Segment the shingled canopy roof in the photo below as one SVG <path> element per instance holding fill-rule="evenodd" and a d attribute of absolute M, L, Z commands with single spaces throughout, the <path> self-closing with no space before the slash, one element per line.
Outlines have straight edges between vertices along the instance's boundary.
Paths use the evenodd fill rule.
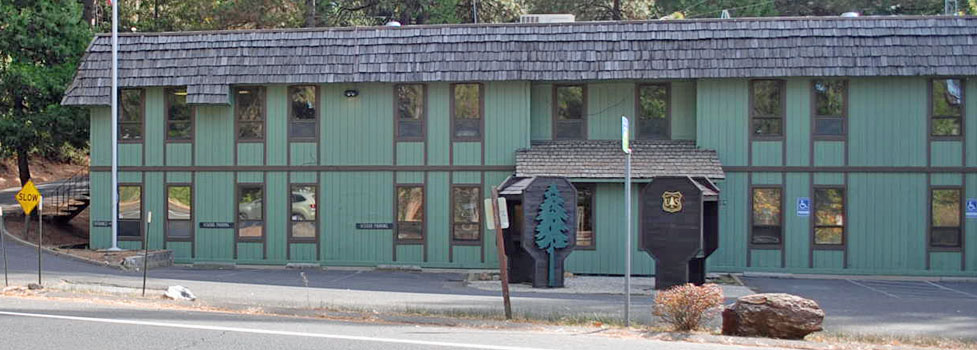
<path fill-rule="evenodd" d="M 120 87 L 187 86 L 189 104 L 227 104 L 230 84 L 265 84 L 529 80 L 533 81 L 814 76 L 874 76 L 977 75 L 977 17 L 866 17 L 858 18 L 781 18 L 537 24 L 497 24 L 348 28 L 162 33 L 127 33 L 120 36 Z M 109 105 L 111 50 L 109 35 L 98 35 L 91 44 L 64 99 L 65 105 Z"/>
<path fill-rule="evenodd" d="M 624 178 L 625 166 L 625 153 L 621 150 L 621 141 L 601 140 L 569 140 L 565 141 L 537 141 L 532 143 L 530 148 L 518 150 L 516 154 L 516 177 L 558 176 L 571 178 L 616 179 Z M 696 148 L 694 141 L 678 140 L 663 140 L 661 141 L 633 141 L 631 145 L 633 151 L 632 160 L 632 177 L 647 179 L 662 176 L 679 176 L 706 177 L 712 179 L 725 179 L 721 164 L 715 151 Z"/>

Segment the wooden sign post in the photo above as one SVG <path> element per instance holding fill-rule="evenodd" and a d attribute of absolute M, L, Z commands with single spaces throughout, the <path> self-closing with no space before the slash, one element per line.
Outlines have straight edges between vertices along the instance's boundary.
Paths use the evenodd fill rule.
<path fill-rule="evenodd" d="M 493 187 L 491 200 L 493 212 L 493 219 L 496 232 L 496 239 L 500 273 L 505 314 L 507 320 L 512 320 L 512 315 L 509 290 L 508 263 L 505 250 L 502 225 L 502 221 L 500 217 L 500 209 L 505 209 L 499 207 L 499 202 L 498 189 Z"/>

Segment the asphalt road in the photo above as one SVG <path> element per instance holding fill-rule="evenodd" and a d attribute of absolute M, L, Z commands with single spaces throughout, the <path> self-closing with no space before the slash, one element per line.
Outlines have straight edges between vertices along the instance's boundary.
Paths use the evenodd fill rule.
<path fill-rule="evenodd" d="M 3 331 L 2 343 L 4 349 L 50 349 L 95 350 L 124 348 L 129 349 L 291 349 L 345 349 L 356 350 L 379 349 L 481 349 L 508 350 L 561 349 L 613 349 L 620 350 L 643 349 L 713 350 L 732 349 L 759 349 L 752 347 L 658 341 L 634 337 L 611 336 L 598 333 L 556 329 L 536 330 L 504 330 L 345 322 L 318 319 L 152 309 L 142 309 L 130 306 L 88 302 L 58 301 L 9 297 L 0 297 L 0 327 Z"/>
<path fill-rule="evenodd" d="M 20 191 L 21 187 L 15 187 L 0 190 L 0 207 L 2 207 L 5 213 L 9 211 L 12 212 L 16 211 L 23 213 L 20 211 L 19 204 L 15 198 L 16 193 Z M 63 179 L 58 181 L 53 181 L 35 185 L 38 190 L 44 198 L 49 198 L 59 186 L 63 184 Z M 78 185 L 81 186 L 87 186 L 87 182 L 83 182 Z M 47 205 L 48 200 L 45 200 L 45 205 Z"/>

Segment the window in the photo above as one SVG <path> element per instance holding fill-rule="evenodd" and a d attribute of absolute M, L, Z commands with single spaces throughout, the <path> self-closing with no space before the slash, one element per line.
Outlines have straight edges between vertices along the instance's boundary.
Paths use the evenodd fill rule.
<path fill-rule="evenodd" d="M 812 84 L 814 109 L 814 136 L 841 136 L 845 135 L 845 124 L 844 119 L 847 113 L 846 107 L 847 93 L 847 82 L 844 80 L 814 80 Z"/>
<path fill-rule="evenodd" d="M 423 139 L 424 135 L 425 107 L 425 85 L 413 84 L 411 85 L 399 85 L 395 86 L 396 111 L 397 125 L 397 138 L 407 140 L 416 140 Z"/>
<path fill-rule="evenodd" d="M 452 238 L 458 241 L 479 241 L 481 230 L 480 219 L 480 204 L 481 200 L 480 187 L 476 186 L 456 186 L 452 188 L 452 213 L 453 217 Z"/>
<path fill-rule="evenodd" d="M 814 188 L 814 245 L 843 245 L 845 232 L 845 192 L 843 188 Z"/>
<path fill-rule="evenodd" d="M 238 237 L 242 239 L 261 239 L 263 236 L 263 189 L 261 185 L 246 184 L 248 185 L 238 185 L 238 223 L 237 227 Z"/>
<path fill-rule="evenodd" d="M 192 193 L 190 185 L 171 185 L 167 187 L 167 198 L 166 237 L 170 239 L 190 239 L 192 234 L 191 214 L 192 212 Z"/>
<path fill-rule="evenodd" d="M 397 240 L 404 241 L 420 241 L 424 239 L 424 190 L 422 186 L 398 186 L 396 190 L 397 192 Z"/>
<path fill-rule="evenodd" d="M 141 142 L 143 135 L 144 107 L 143 90 L 139 89 L 122 89 L 119 98 L 121 108 L 119 118 L 119 135 L 118 137 L 121 142 Z"/>
<path fill-rule="evenodd" d="M 137 185 L 120 185 L 118 196 L 118 217 L 119 221 L 118 236 L 121 238 L 137 238 L 142 236 L 142 225 L 141 214 L 142 208 L 141 203 L 142 199 L 141 192 L 141 186 Z"/>
<path fill-rule="evenodd" d="M 235 103 L 235 109 L 237 136 L 240 141 L 262 141 L 264 138 L 264 89 L 261 87 L 236 88 Z"/>
<path fill-rule="evenodd" d="M 290 105 L 289 114 L 289 138 L 295 140 L 316 140 L 317 109 L 316 105 L 317 97 L 317 90 L 315 86 L 291 86 L 288 93 Z"/>
<path fill-rule="evenodd" d="M 665 84 L 651 84 L 647 85 L 639 85 L 638 90 L 637 133 L 637 137 L 643 139 L 668 139 L 669 137 L 669 86 Z"/>
<path fill-rule="evenodd" d="M 963 102 L 964 94 L 963 80 L 959 79 L 935 79 L 931 81 L 931 136 L 960 136 L 962 131 Z"/>
<path fill-rule="evenodd" d="M 290 217 L 291 224 L 290 231 L 291 237 L 298 240 L 316 240 L 317 202 L 317 185 L 302 185 L 292 185 L 290 193 L 291 212 Z"/>
<path fill-rule="evenodd" d="M 565 86 L 555 86 L 553 134 L 553 139 L 582 139 L 586 138 L 585 101 L 586 95 L 585 87 L 580 85 L 569 85 Z"/>
<path fill-rule="evenodd" d="M 476 83 L 468 83 L 466 84 L 456 84 L 452 85 L 452 118 L 453 136 L 457 139 L 480 139 L 482 134 L 482 104 L 481 85 Z"/>
<path fill-rule="evenodd" d="M 593 210 L 594 198 L 594 186 L 591 184 L 575 184 L 577 191 L 577 220 L 576 243 L 576 248 L 591 249 L 595 247 L 593 219 L 594 220 Z"/>
<path fill-rule="evenodd" d="M 781 243 L 782 231 L 782 188 L 754 188 L 752 191 L 752 235 L 751 242 L 754 244 L 768 244 L 777 245 Z"/>
<path fill-rule="evenodd" d="M 190 108 L 187 104 L 187 92 L 185 88 L 168 88 L 164 90 L 166 111 L 166 121 L 167 125 L 166 138 L 169 141 L 187 141 L 191 139 L 192 133 L 191 112 Z"/>
<path fill-rule="evenodd" d="M 783 135 L 783 118 L 785 114 L 784 93 L 784 86 L 783 81 L 775 80 L 756 80 L 751 82 L 751 114 L 753 135 L 760 137 L 779 137 Z"/>
<path fill-rule="evenodd" d="M 931 190 L 931 224 L 930 247 L 942 247 L 959 248 L 961 245 L 961 189 L 957 188 L 935 188 Z"/>

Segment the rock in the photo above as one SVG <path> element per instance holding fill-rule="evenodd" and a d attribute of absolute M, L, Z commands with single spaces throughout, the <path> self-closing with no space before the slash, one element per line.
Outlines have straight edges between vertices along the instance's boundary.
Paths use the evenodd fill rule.
<path fill-rule="evenodd" d="M 43 289 L 43 286 L 39 284 L 35 283 L 31 283 L 29 284 L 28 285 L 28 289 L 31 290 L 39 290 Z"/>
<path fill-rule="evenodd" d="M 748 295 L 738 298 L 736 302 L 726 307 L 722 313 L 722 334 L 726 335 L 766 337 L 788 339 L 802 339 L 808 334 L 823 330 L 821 325 L 825 315 L 823 311 L 815 301 L 793 295 L 781 293 L 769 293 Z"/>
<path fill-rule="evenodd" d="M 194 301 L 196 298 L 194 294 L 190 290 L 185 287 L 177 285 L 178 286 L 170 286 L 164 294 L 165 297 L 175 300 L 181 300 Z"/>

